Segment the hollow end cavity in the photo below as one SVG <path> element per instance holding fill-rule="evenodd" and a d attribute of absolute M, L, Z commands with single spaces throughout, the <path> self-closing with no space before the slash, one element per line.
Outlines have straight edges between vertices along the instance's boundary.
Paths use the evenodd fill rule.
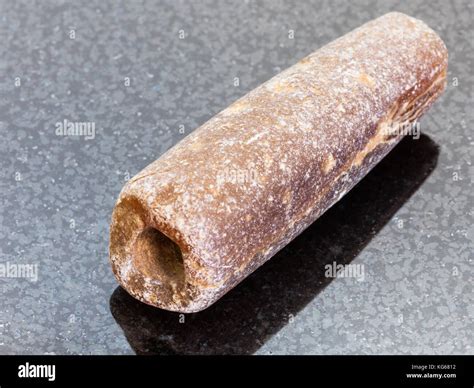
<path fill-rule="evenodd" d="M 116 206 L 112 217 L 110 241 L 110 252 L 112 267 L 117 278 L 123 287 L 132 295 L 145 302 L 162 308 L 178 310 L 184 308 L 188 301 L 184 260 L 185 254 L 177 243 L 171 239 L 155 224 L 149 211 L 136 196 L 123 196 Z"/>
<path fill-rule="evenodd" d="M 160 231 L 153 227 L 147 227 L 140 232 L 135 241 L 132 250 L 132 258 L 134 267 L 145 277 L 156 280 L 165 285 L 170 285 L 172 289 L 179 288 L 184 284 L 185 276 L 183 257 L 181 250 L 177 244 Z"/>

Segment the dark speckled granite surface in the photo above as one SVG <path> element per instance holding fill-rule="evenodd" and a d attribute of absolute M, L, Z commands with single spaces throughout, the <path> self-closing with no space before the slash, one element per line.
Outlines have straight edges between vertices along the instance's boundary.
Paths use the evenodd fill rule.
<path fill-rule="evenodd" d="M 31 277 L 16 278 L 11 271 L 0 278 L 0 354 L 159 354 L 164 353 L 355 354 L 472 354 L 474 341 L 473 244 L 474 235 L 472 101 L 473 74 L 473 4 L 469 1 L 427 1 L 290 2 L 270 1 L 217 2 L 151 1 L 16 2 L 0 1 L 0 209 L 0 267 L 19 268 L 20 263 L 32 265 Z M 285 249 L 215 305 L 201 313 L 183 316 L 142 305 L 118 288 L 108 264 L 108 225 L 113 204 L 124 182 L 199 125 L 240 96 L 329 41 L 371 19 L 392 10 L 402 11 L 425 21 L 439 33 L 448 47 L 450 58 L 447 92 L 421 121 L 422 136 L 417 140 L 408 138 L 340 202 Z M 324 265 L 334 263 L 363 265 L 364 279 L 324 277 Z M 58 136 L 58 125 L 66 120 L 95 126 L 94 136 Z"/>

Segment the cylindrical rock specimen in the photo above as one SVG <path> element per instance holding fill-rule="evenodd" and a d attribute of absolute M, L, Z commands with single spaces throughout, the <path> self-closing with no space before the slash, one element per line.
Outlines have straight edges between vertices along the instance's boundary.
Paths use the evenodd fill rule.
<path fill-rule="evenodd" d="M 196 130 L 129 181 L 122 190 L 113 213 L 111 227 L 110 258 L 113 270 L 119 282 L 131 295 L 144 302 L 164 309 L 183 312 L 196 312 L 209 306 L 281 249 L 346 193 L 413 128 L 408 126 L 420 116 L 444 90 L 447 66 L 447 50 L 439 37 L 422 22 L 399 13 L 390 13 L 366 24 L 316 51 L 238 100 Z"/>

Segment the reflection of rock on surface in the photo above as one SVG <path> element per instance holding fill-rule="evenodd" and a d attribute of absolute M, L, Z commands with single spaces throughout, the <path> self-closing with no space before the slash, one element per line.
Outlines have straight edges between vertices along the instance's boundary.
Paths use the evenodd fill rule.
<path fill-rule="evenodd" d="M 117 288 L 111 297 L 110 307 L 114 317 L 123 330 L 136 354 L 252 354 L 284 326 L 332 280 L 324 277 L 324 265 L 334 262 L 346 264 L 353 260 L 371 239 L 417 189 L 434 168 L 439 152 L 436 145 L 426 136 L 422 135 L 419 140 L 405 139 L 368 175 L 338 203 L 275 257 L 214 305 L 199 313 L 185 315 L 161 310 L 143 304 L 130 297 L 122 288 Z M 370 273 L 370 264 L 365 268 Z"/>

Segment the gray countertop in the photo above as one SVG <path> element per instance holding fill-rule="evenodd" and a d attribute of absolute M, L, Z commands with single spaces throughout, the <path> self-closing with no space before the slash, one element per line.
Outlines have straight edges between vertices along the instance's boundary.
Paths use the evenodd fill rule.
<path fill-rule="evenodd" d="M 213 2 L 157 1 L 0 2 L 0 164 L 0 264 L 11 269 L 30 264 L 31 272 L 15 278 L 13 271 L 0 276 L 0 354 L 172 354 L 176 353 L 317 354 L 472 354 L 474 341 L 473 242 L 474 238 L 472 101 L 473 75 L 473 4 L 469 1 L 430 1 L 285 2 L 275 1 Z M 113 205 L 125 181 L 231 102 L 317 48 L 369 20 L 394 9 L 424 20 L 440 34 L 449 49 L 450 60 L 447 92 L 421 121 L 421 139 L 407 138 L 351 192 L 280 253 L 207 311 L 184 316 L 154 309 L 134 300 L 118 287 L 108 264 L 108 226 Z M 363 265 L 365 277 L 328 279 L 320 269 L 333 262 Z M 95 128 L 94 136 L 60 136 L 57 127 L 65 120 L 88 123 Z"/>

